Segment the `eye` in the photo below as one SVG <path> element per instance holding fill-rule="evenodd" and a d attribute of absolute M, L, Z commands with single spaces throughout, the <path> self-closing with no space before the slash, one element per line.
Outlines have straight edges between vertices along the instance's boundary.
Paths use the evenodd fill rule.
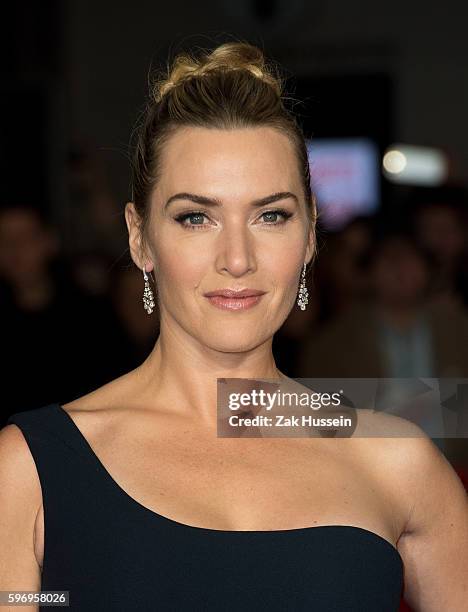
<path fill-rule="evenodd" d="M 209 219 L 203 211 L 189 211 L 191 212 L 183 213 L 175 217 L 175 220 L 182 226 L 191 230 L 197 230 L 207 225 L 208 224 L 202 222 L 204 218 Z M 266 211 L 260 216 L 263 218 L 267 218 L 265 225 L 280 225 L 286 222 L 286 221 L 294 214 L 283 209 L 277 209 Z M 279 215 L 284 219 L 280 221 L 275 220 Z M 185 222 L 190 219 L 190 222 Z"/>
<path fill-rule="evenodd" d="M 293 214 L 283 209 L 277 209 L 268 211 L 262 213 L 261 218 L 266 216 L 271 220 L 265 224 L 270 225 L 277 225 L 285 223 Z M 276 217 L 280 214 L 284 219 L 281 221 L 271 221 L 272 217 Z"/>
<path fill-rule="evenodd" d="M 207 218 L 205 214 L 201 211 L 190 211 L 192 212 L 184 213 L 174 218 L 182 226 L 192 230 L 196 230 L 205 225 L 207 225 L 203 223 L 203 218 Z M 184 223 L 188 219 L 195 219 L 198 220 L 194 223 Z"/>

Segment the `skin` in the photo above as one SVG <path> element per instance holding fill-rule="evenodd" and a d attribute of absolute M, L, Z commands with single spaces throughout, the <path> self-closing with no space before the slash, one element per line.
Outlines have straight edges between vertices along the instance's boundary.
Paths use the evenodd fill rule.
<path fill-rule="evenodd" d="M 279 378 L 272 353 L 272 337 L 294 306 L 302 265 L 312 257 L 314 237 L 309 225 L 294 153 L 286 137 L 268 128 L 224 132 L 192 128 L 177 133 L 166 146 L 162 178 L 152 194 L 150 226 L 143 241 L 133 203 L 128 203 L 125 210 L 131 254 L 137 267 L 155 271 L 161 312 L 161 333 L 152 352 L 138 368 L 64 407 L 115 481 L 129 496 L 152 511 L 187 525 L 230 530 L 282 530 L 333 524 L 358 526 L 373 532 L 397 547 L 405 563 L 405 597 L 416 610 L 461 612 L 466 602 L 466 572 L 468 565 L 468 514 L 465 491 L 452 468 L 428 438 L 399 419 L 399 437 L 260 439 L 216 438 L 216 377 Z M 36 588 L 40 583 L 44 528 L 40 489 L 33 461 L 19 428 L 11 424 L 0 432 L 0 494 L 2 550 L 0 560 L 1 588 Z M 203 296 L 203 292 L 223 287 L 256 287 L 268 292 L 254 308 L 236 313 L 216 309 Z M 166 199 L 181 191 L 219 198 L 221 206 L 206 208 L 180 199 L 164 211 Z M 203 229 L 185 229 L 173 219 L 181 213 L 202 209 L 206 214 Z M 299 205 L 291 198 L 256 210 L 250 205 L 253 199 L 286 190 L 298 196 Z M 379 426 L 384 434 L 390 417 L 365 416 L 359 434 Z M 260 215 L 279 206 L 293 213 L 284 225 L 270 225 L 272 217 Z"/>
<path fill-rule="evenodd" d="M 161 337 L 143 370 L 149 397 L 171 398 L 179 406 L 191 406 L 183 414 L 190 420 L 202 421 L 209 427 L 216 426 L 216 386 L 212 381 L 218 377 L 278 376 L 271 350 L 273 333 L 282 325 L 294 304 L 303 263 L 311 260 L 314 241 L 313 231 L 308 232 L 307 215 L 297 163 L 291 145 L 285 136 L 268 129 L 229 132 L 193 129 L 177 133 L 168 145 L 163 164 L 164 180 L 155 188 L 152 200 L 149 245 L 142 244 L 137 217 L 132 203 L 127 204 L 125 213 L 129 232 L 132 258 L 140 269 L 154 270 L 161 306 Z M 248 287 L 268 291 L 257 306 L 242 313 L 222 311 L 213 307 L 203 295 L 205 291 L 232 287 L 239 288 Z M 219 207 L 204 207 L 187 200 L 176 200 L 164 211 L 164 204 L 170 196 L 181 191 L 219 198 L 223 204 Z M 182 227 L 174 218 L 195 209 L 204 211 L 210 217 L 203 220 L 204 227 Z M 251 201 L 284 190 L 296 194 L 299 204 L 290 198 L 256 209 L 251 206 Z M 273 225 L 272 221 L 281 221 L 281 217 L 262 217 L 262 213 L 275 208 L 285 209 L 293 215 L 286 223 Z M 140 254 L 145 248 L 149 253 L 146 258 Z M 185 223 L 195 224 L 194 220 L 187 219 Z"/>

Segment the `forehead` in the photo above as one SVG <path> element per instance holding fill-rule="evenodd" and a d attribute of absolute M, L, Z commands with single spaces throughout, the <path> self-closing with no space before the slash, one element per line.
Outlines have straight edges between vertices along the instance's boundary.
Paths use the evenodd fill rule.
<path fill-rule="evenodd" d="M 265 189 L 271 191 L 292 189 L 300 180 L 297 161 L 292 143 L 287 136 L 271 128 L 248 128 L 225 130 L 189 127 L 181 129 L 171 136 L 163 151 L 161 180 L 158 187 L 163 194 L 174 189 L 207 192 L 225 194 L 228 189 L 230 197 L 244 196 L 247 187 L 250 195 L 256 187 L 263 196 Z"/>

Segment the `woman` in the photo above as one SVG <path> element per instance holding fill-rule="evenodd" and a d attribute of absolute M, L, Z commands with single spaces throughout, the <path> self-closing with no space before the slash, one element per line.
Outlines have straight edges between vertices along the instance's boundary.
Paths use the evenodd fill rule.
<path fill-rule="evenodd" d="M 419 611 L 465 610 L 468 561 L 468 513 L 464 490 L 454 471 L 427 437 L 403 438 L 298 439 L 217 438 L 217 378 L 282 378 L 271 353 L 273 335 L 283 323 L 296 301 L 304 308 L 305 269 L 314 257 L 315 199 L 312 195 L 304 137 L 283 102 L 281 80 L 257 48 L 244 43 L 226 43 L 200 58 L 178 55 L 166 78 L 157 80 L 139 130 L 133 169 L 133 198 L 125 207 L 131 256 L 145 278 L 144 306 L 150 317 L 158 299 L 161 332 L 150 355 L 139 367 L 93 392 L 63 406 L 56 404 L 14 415 L 1 433 L 1 589 L 68 590 L 72 609 L 81 610 L 397 610 L 404 581 L 405 599 Z M 247 289 L 248 298 L 227 293 Z M 148 283 L 151 271 L 156 279 L 153 287 Z"/>

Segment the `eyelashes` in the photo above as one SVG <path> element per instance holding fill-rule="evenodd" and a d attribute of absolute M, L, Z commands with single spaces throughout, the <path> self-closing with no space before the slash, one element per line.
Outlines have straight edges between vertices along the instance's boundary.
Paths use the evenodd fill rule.
<path fill-rule="evenodd" d="M 207 225 L 203 223 L 195 223 L 197 224 L 186 223 L 186 220 L 195 217 L 203 217 L 207 218 L 206 214 L 202 211 L 192 211 L 185 213 L 183 213 L 175 217 L 175 221 L 185 228 L 192 230 L 197 230 Z M 262 213 L 261 218 L 267 215 L 282 216 L 283 220 L 279 222 L 266 222 L 265 225 L 270 225 L 275 226 L 284 224 L 294 214 L 290 212 L 283 209 L 276 209 L 272 210 L 269 210 Z"/>

